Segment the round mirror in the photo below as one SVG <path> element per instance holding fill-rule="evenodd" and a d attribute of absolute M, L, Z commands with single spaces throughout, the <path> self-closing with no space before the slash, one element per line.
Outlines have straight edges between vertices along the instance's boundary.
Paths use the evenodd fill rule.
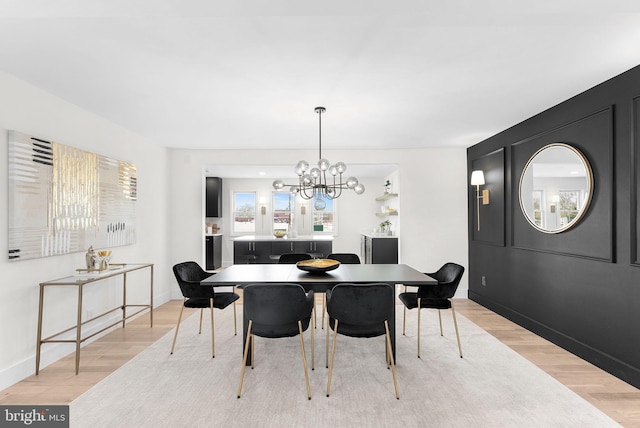
<path fill-rule="evenodd" d="M 519 187 L 519 198 L 522 211 L 529 223 L 535 228 L 546 233 L 557 233 L 565 231 L 575 226 L 587 211 L 593 192 L 593 177 L 591 168 L 585 156 L 575 148 L 563 143 L 555 143 L 546 146 L 537 151 L 528 161 L 521 175 Z"/>

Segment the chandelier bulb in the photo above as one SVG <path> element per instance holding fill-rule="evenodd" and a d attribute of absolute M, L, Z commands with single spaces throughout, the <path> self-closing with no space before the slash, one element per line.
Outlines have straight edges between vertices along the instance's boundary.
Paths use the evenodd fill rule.
<path fill-rule="evenodd" d="M 365 190 L 364 184 L 358 183 L 354 188 L 355 193 L 359 195 L 363 194 Z"/>
<path fill-rule="evenodd" d="M 346 182 L 347 187 L 350 189 L 354 189 L 359 183 L 357 178 L 353 177 L 349 177 Z"/>
<path fill-rule="evenodd" d="M 325 171 L 329 168 L 330 164 L 330 162 L 326 159 L 323 158 L 318 161 L 318 166 L 321 171 Z"/>
<path fill-rule="evenodd" d="M 309 167 L 309 163 L 307 161 L 303 160 L 302 160 L 300 161 L 299 161 L 295 168 L 298 169 L 304 173 L 305 172 L 306 172 Z M 299 174 L 297 175 L 301 175 L 303 174 Z"/>
<path fill-rule="evenodd" d="M 310 171 L 310 175 L 315 179 L 317 179 L 321 176 L 321 172 L 320 169 L 316 168 L 312 168 Z"/>
<path fill-rule="evenodd" d="M 316 200 L 314 202 L 314 209 L 317 211 L 323 211 L 326 207 L 326 203 L 318 196 Z"/>

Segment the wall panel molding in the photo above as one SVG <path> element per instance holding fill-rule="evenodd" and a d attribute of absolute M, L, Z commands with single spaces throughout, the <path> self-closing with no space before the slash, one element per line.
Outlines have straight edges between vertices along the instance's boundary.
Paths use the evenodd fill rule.
<path fill-rule="evenodd" d="M 612 105 L 569 122 L 511 144 L 511 180 L 514 184 L 511 189 L 511 235 L 512 239 L 511 243 L 514 248 L 585 258 L 609 262 L 615 261 L 614 240 L 614 224 L 613 187 L 614 183 L 613 164 L 613 124 L 614 110 Z M 526 221 L 519 204 L 519 180 L 526 163 L 535 152 L 546 145 L 559 142 L 569 144 L 580 150 L 587 158 L 593 170 L 594 180 L 593 198 L 586 214 L 578 225 L 571 229 L 557 234 L 547 234 L 536 230 Z"/>
<path fill-rule="evenodd" d="M 638 134 L 640 127 L 640 95 L 632 99 L 631 117 L 632 123 L 632 134 L 630 152 L 630 168 L 631 172 L 630 189 L 630 223 L 631 231 L 630 235 L 631 239 L 630 245 L 631 255 L 631 264 L 635 266 L 640 266 L 640 247 L 640 239 L 639 235 L 640 231 L 640 197 L 638 193 L 640 190 L 638 167 L 640 165 L 639 150 L 640 138 Z"/>

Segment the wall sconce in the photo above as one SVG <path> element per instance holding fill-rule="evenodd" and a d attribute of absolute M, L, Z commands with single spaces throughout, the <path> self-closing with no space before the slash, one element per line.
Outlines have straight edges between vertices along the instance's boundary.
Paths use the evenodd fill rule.
<path fill-rule="evenodd" d="M 481 199 L 483 205 L 489 205 L 489 189 L 484 189 L 480 194 L 480 186 L 485 184 L 484 174 L 482 170 L 475 170 L 472 171 L 470 183 L 472 186 L 476 186 L 477 212 L 477 230 L 480 231 L 480 212 L 479 208 Z"/>
<path fill-rule="evenodd" d="M 550 205 L 550 212 L 552 213 L 556 213 L 556 209 L 558 204 L 560 200 L 559 195 L 554 195 L 552 198 L 552 202 Z"/>
<path fill-rule="evenodd" d="M 264 218 L 266 214 L 266 207 L 267 199 L 263 197 L 259 199 L 260 207 L 260 211 L 262 218 L 262 228 L 264 228 Z"/>
<path fill-rule="evenodd" d="M 300 210 L 300 211 L 302 218 L 302 226 L 304 229 L 304 220 L 306 213 L 306 205 L 301 205 Z"/>

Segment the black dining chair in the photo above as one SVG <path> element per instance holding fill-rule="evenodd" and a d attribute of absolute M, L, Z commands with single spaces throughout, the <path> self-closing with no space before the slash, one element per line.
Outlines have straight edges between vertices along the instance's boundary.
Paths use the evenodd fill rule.
<path fill-rule="evenodd" d="M 338 333 L 347 336 L 359 338 L 367 338 L 385 335 L 387 359 L 387 367 L 391 366 L 396 397 L 399 400 L 399 394 L 394 361 L 391 344 L 388 321 L 394 314 L 394 289 L 388 284 L 381 283 L 365 284 L 356 284 L 347 283 L 336 285 L 333 289 L 327 292 L 327 310 L 329 317 L 329 327 L 334 331 L 327 387 L 327 394 L 329 398 L 337 337 Z M 327 348 L 329 340 L 329 328 L 327 328 Z"/>
<path fill-rule="evenodd" d="M 403 322 L 403 335 L 405 334 L 406 318 L 406 310 L 411 309 L 418 308 L 418 330 L 417 334 L 418 350 L 418 358 L 420 358 L 420 309 L 437 309 L 439 319 L 441 336 L 443 336 L 441 309 L 451 309 L 452 313 L 459 351 L 460 357 L 463 358 L 454 304 L 452 299 L 457 289 L 464 272 L 464 267 L 454 263 L 445 263 L 437 272 L 425 274 L 437 280 L 437 284 L 429 284 L 419 285 L 416 292 L 408 292 L 405 286 L 405 293 L 400 293 L 398 297 L 405 307 L 405 312 Z"/>
<path fill-rule="evenodd" d="M 216 357 L 215 356 L 214 313 L 213 308 L 223 309 L 233 303 L 234 309 L 234 334 L 237 334 L 236 313 L 235 301 L 239 299 L 239 295 L 233 292 L 215 292 L 215 287 L 209 286 L 202 286 L 200 282 L 214 274 L 204 271 L 197 262 L 190 261 L 173 265 L 173 271 L 181 291 L 184 298 L 177 324 L 171 349 L 171 354 L 173 354 L 183 313 L 185 307 L 190 308 L 200 308 L 200 314 L 199 335 L 202 330 L 203 309 L 208 307 L 211 311 L 211 328 L 212 350 L 212 358 Z"/>
<path fill-rule="evenodd" d="M 336 260 L 343 264 L 359 264 L 361 263 L 360 259 L 358 255 L 354 253 L 332 253 L 327 256 L 328 259 Z"/>
<path fill-rule="evenodd" d="M 252 354 L 251 363 L 253 369 L 255 362 L 255 336 L 266 338 L 278 338 L 300 336 L 300 342 L 308 399 L 311 400 L 311 392 L 310 388 L 303 334 L 313 322 L 312 311 L 314 304 L 314 295 L 313 291 L 306 292 L 301 285 L 286 283 L 275 283 L 267 284 L 262 283 L 258 284 L 248 284 L 243 289 L 244 316 L 248 323 L 240 380 L 237 396 L 240 399 L 250 345 Z M 312 358 L 312 370 L 314 366 L 314 336 L 312 328 L 311 348 Z"/>
<path fill-rule="evenodd" d="M 328 259 L 339 261 L 342 264 L 359 264 L 361 263 L 360 259 L 358 255 L 354 253 L 332 253 L 327 256 L 327 260 Z M 325 317 L 326 307 L 326 294 L 322 300 L 322 313 L 321 326 L 324 330 Z"/>
<path fill-rule="evenodd" d="M 278 260 L 278 264 L 296 264 L 297 262 L 312 259 L 312 255 L 305 253 L 285 253 L 281 254 Z"/>

